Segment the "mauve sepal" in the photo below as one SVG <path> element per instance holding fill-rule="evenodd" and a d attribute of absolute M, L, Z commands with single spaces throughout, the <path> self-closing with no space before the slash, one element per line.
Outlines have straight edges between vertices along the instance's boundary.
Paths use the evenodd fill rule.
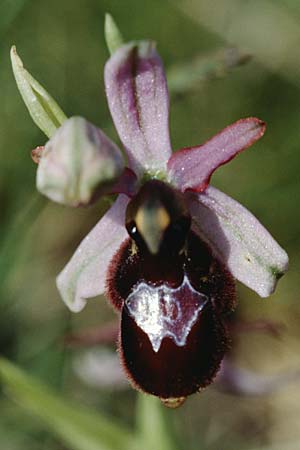
<path fill-rule="evenodd" d="M 70 206 L 88 205 L 98 196 L 108 192 L 119 179 L 124 169 L 124 161 L 120 150 L 102 131 L 81 117 L 71 117 L 52 136 L 41 153 L 37 173 L 37 189 L 43 194 L 55 202 Z"/>
<path fill-rule="evenodd" d="M 236 201 L 210 185 L 203 194 L 188 194 L 190 210 L 195 225 L 200 235 L 208 244 L 221 261 L 226 265 L 234 277 L 263 297 L 267 297 L 274 292 L 278 279 L 288 270 L 288 256 L 265 228 L 260 223 L 252 213 Z"/>
<path fill-rule="evenodd" d="M 155 49 L 155 43 L 148 41 L 130 43 L 119 48 L 106 63 L 104 75 L 108 104 L 118 133 L 127 153 L 129 161 L 129 167 L 135 171 L 138 176 L 148 172 L 152 173 L 165 170 L 167 161 L 171 155 L 171 149 L 169 133 L 169 99 L 164 70 L 161 60 Z"/>
<path fill-rule="evenodd" d="M 105 287 L 108 266 L 113 256 L 127 237 L 127 232 L 124 226 L 125 214 L 126 207 L 129 200 L 125 195 L 121 194 L 114 203 L 113 205 L 80 244 L 71 259 L 57 278 L 57 287 L 63 300 L 72 312 L 78 312 L 82 310 L 86 303 L 87 299 L 103 294 Z"/>
<path fill-rule="evenodd" d="M 264 122 L 257 118 L 249 117 L 251 118 L 241 119 L 225 128 L 205 143 L 199 146 L 184 148 L 178 151 L 172 155 L 168 162 L 168 175 L 170 182 L 183 192 L 187 190 L 191 190 L 197 192 L 203 192 L 208 185 L 213 172 L 220 166 L 227 163 L 242 151 L 246 149 L 263 136 L 266 126 Z"/>

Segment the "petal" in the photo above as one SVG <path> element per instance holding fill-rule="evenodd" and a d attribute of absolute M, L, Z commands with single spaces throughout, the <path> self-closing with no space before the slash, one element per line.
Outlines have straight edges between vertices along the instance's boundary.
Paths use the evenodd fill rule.
<path fill-rule="evenodd" d="M 167 161 L 171 154 L 171 150 L 168 125 L 169 101 L 165 75 L 162 63 L 156 51 L 153 42 L 144 42 L 127 44 L 116 51 L 108 61 L 105 67 L 105 84 L 109 107 L 117 130 L 127 152 L 130 166 L 136 173 L 141 174 L 146 171 L 155 172 L 165 169 Z"/>
<path fill-rule="evenodd" d="M 266 297 L 274 291 L 277 281 L 286 271 L 288 267 L 288 257 L 286 253 L 276 242 L 268 232 L 250 212 L 237 202 L 215 188 L 209 186 L 203 194 L 189 194 L 190 210 L 199 232 L 212 248 L 218 257 L 227 265 L 233 276 L 250 288 L 257 292 L 262 297 Z"/>
<path fill-rule="evenodd" d="M 168 162 L 168 171 L 170 181 L 174 184 L 182 191 L 189 189 L 198 192 L 203 191 L 207 186 L 210 180 L 212 174 L 219 166 L 228 162 L 239 153 L 247 148 L 257 140 L 262 137 L 265 131 L 265 123 L 256 118 L 242 119 L 227 127 L 205 143 L 197 147 L 185 148 L 173 154 Z"/>
<path fill-rule="evenodd" d="M 128 235 L 124 225 L 125 217 L 125 210 L 129 199 L 124 195 L 120 195 L 114 204 L 86 237 L 79 246 L 70 261 L 57 278 L 57 286 L 63 300 L 70 309 L 74 312 L 78 312 L 84 308 L 87 299 L 104 293 L 107 268 L 114 254 Z"/>

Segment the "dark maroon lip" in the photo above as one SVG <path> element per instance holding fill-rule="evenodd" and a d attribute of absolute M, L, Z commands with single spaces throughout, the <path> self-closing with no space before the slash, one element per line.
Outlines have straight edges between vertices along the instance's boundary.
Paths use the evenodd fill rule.
<path fill-rule="evenodd" d="M 226 323 L 227 318 L 236 305 L 235 287 L 233 278 L 226 268 L 212 254 L 209 248 L 194 231 L 186 227 L 180 229 L 181 235 L 174 246 L 169 235 L 165 234 L 159 252 L 153 255 L 135 236 L 126 240 L 114 257 L 108 270 L 107 289 L 109 300 L 121 313 L 121 329 L 119 343 L 120 356 L 127 374 L 133 385 L 139 389 L 164 399 L 175 398 L 183 398 L 210 384 L 216 375 L 229 344 Z M 153 186 L 157 189 L 153 195 L 158 195 L 162 183 L 150 182 L 139 196 L 133 198 L 127 210 L 127 217 L 132 222 L 138 208 L 143 207 L 143 200 L 149 197 Z M 173 189 L 169 186 L 163 186 L 162 203 L 171 219 L 176 222 L 181 215 L 186 216 L 185 206 L 172 206 Z M 178 198 L 175 190 L 174 199 Z"/>
<path fill-rule="evenodd" d="M 163 339 L 158 351 L 154 350 L 148 336 L 136 323 L 124 307 L 122 312 L 120 349 L 120 353 L 124 367 L 130 379 L 135 386 L 144 391 L 162 398 L 175 398 L 188 396 L 211 384 L 220 367 L 221 362 L 229 344 L 226 328 L 220 319 L 215 315 L 211 304 L 207 304 L 200 313 L 197 320 L 191 329 L 183 346 L 178 346 L 174 339 L 167 337 Z"/>

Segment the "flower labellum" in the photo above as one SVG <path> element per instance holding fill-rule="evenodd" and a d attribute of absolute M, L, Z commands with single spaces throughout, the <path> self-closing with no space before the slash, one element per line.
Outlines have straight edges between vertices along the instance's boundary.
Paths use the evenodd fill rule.
<path fill-rule="evenodd" d="M 88 204 L 99 190 L 103 193 L 120 193 L 115 202 L 80 245 L 71 259 L 57 278 L 57 286 L 63 300 L 73 312 L 80 312 L 88 299 L 105 293 L 120 316 L 119 351 L 126 373 L 136 388 L 159 397 L 166 406 L 177 407 L 190 395 L 210 384 L 218 372 L 229 344 L 228 318 L 236 306 L 235 278 L 265 298 L 274 291 L 278 280 L 287 270 L 288 258 L 286 253 L 252 214 L 241 205 L 208 184 L 214 171 L 260 139 L 265 131 L 265 123 L 254 117 L 239 120 L 226 128 L 202 145 L 182 149 L 172 154 L 168 127 L 169 111 L 169 99 L 165 75 L 162 62 L 152 42 L 132 42 L 124 45 L 115 24 L 111 19 L 106 25 L 106 35 L 112 55 L 106 64 L 104 74 L 107 99 L 111 114 L 128 159 L 128 167 L 124 169 L 121 151 L 99 130 L 80 118 L 71 118 L 59 128 L 41 152 L 37 178 L 38 188 L 53 200 L 73 206 Z"/>
<path fill-rule="evenodd" d="M 127 206 L 126 225 L 130 238 L 125 241 L 111 263 L 108 273 L 108 296 L 115 306 L 121 313 L 121 330 L 120 353 L 126 369 L 134 384 L 139 388 L 147 392 L 158 396 L 166 402 L 185 397 L 210 384 L 217 372 L 228 345 L 228 338 L 225 321 L 228 315 L 234 308 L 236 302 L 234 280 L 232 276 L 224 265 L 214 258 L 206 244 L 191 229 L 191 219 L 183 194 L 161 181 L 151 180 L 144 184 L 138 193 Z"/>
<path fill-rule="evenodd" d="M 52 200 L 69 206 L 88 205 L 93 200 L 94 196 L 110 188 L 118 179 L 124 168 L 123 156 L 116 145 L 105 136 L 102 131 L 81 117 L 72 117 L 64 122 L 61 127 L 57 129 L 45 146 L 40 159 L 37 172 L 37 189 Z"/>

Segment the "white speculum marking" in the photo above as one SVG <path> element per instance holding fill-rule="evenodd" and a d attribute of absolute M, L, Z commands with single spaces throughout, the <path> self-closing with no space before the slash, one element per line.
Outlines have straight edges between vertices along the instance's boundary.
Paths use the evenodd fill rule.
<path fill-rule="evenodd" d="M 188 335 L 202 310 L 209 298 L 195 290 L 191 285 L 185 274 L 182 284 L 177 288 L 171 288 L 165 285 L 155 287 L 141 282 L 128 297 L 125 302 L 129 313 L 139 327 L 147 334 L 150 341 L 155 352 L 159 351 L 162 341 L 166 337 L 172 338 L 178 346 L 185 346 Z"/>

